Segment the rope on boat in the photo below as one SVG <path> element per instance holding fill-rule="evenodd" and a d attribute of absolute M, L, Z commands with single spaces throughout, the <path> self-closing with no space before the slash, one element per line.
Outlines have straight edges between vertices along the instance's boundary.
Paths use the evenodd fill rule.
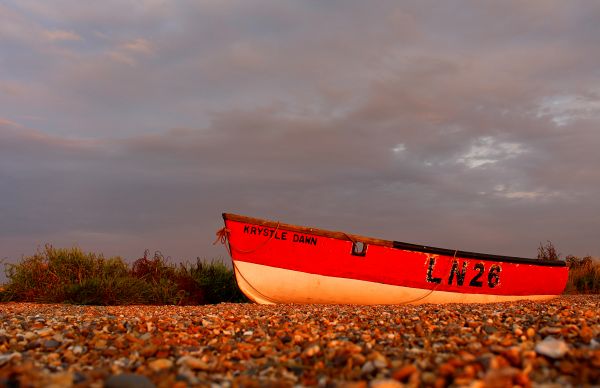
<path fill-rule="evenodd" d="M 280 226 L 280 222 L 278 221 L 275 229 L 268 239 L 264 241 L 253 249 L 245 250 L 239 248 L 234 246 L 231 242 L 229 238 L 231 231 L 225 227 L 224 227 L 216 232 L 217 237 L 213 245 L 215 245 L 219 242 L 229 247 L 228 251 L 229 251 L 231 257 L 231 248 L 238 252 L 243 253 L 252 253 L 260 249 L 270 242 L 275 236 Z M 230 243 L 227 245 L 226 243 Z"/>
<path fill-rule="evenodd" d="M 401 304 L 410 304 L 421 300 L 424 299 L 430 295 L 435 291 L 436 291 L 440 283 L 436 283 L 435 285 L 429 292 L 422 296 L 409 301 L 400 303 Z M 455 259 L 457 254 L 457 250 L 456 249 L 453 258 L 454 259 Z M 446 268 L 447 271 L 448 267 L 449 263 Z"/>
<path fill-rule="evenodd" d="M 219 242 L 222 244 L 226 244 L 226 243 L 228 239 L 228 235 L 230 234 L 230 230 L 225 227 L 223 227 L 216 232 L 216 239 L 213 243 L 213 245 L 215 245 Z"/>
<path fill-rule="evenodd" d="M 215 233 L 217 237 L 213 245 L 215 245 L 219 242 L 225 246 L 231 258 L 235 273 L 239 275 L 245 282 L 245 283 L 264 299 L 272 303 L 278 303 L 280 302 L 266 295 L 261 292 L 248 281 L 240 270 L 239 270 L 233 257 L 231 249 L 233 249 L 241 253 L 251 253 L 261 248 L 267 244 L 275 235 L 280 225 L 279 221 L 273 234 L 264 242 L 260 245 L 250 250 L 242 250 L 234 246 L 231 243 L 229 236 L 231 231 L 225 227 L 222 228 Z"/>
<path fill-rule="evenodd" d="M 344 232 L 342 232 L 346 237 L 346 238 L 354 244 L 356 244 L 357 241 Z"/>

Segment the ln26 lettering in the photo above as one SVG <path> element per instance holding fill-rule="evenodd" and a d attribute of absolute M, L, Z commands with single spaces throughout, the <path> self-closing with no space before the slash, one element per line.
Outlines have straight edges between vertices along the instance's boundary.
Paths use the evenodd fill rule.
<path fill-rule="evenodd" d="M 483 262 L 477 262 L 471 267 L 468 261 L 459 262 L 459 260 L 453 260 L 448 272 L 445 277 L 435 277 L 434 272 L 436 264 L 436 257 L 429 257 L 426 277 L 426 281 L 430 283 L 440 284 L 444 282 L 448 285 L 453 285 L 462 286 L 466 284 L 472 287 L 483 287 L 484 285 L 490 288 L 496 287 L 500 281 L 500 275 L 502 268 L 496 264 L 486 266 Z"/>

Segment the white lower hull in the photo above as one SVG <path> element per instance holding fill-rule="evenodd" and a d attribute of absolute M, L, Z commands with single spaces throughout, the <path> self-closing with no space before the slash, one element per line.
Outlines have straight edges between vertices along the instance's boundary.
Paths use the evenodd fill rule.
<path fill-rule="evenodd" d="M 237 282 L 241 290 L 252 300 L 261 304 L 287 303 L 336 304 L 358 304 L 362 305 L 391 304 L 453 303 L 483 303 L 504 302 L 520 300 L 549 300 L 558 295 L 502 295 L 472 294 L 430 290 L 385 284 L 360 280 L 324 276 L 245 262 L 235 261 L 234 265 Z"/>

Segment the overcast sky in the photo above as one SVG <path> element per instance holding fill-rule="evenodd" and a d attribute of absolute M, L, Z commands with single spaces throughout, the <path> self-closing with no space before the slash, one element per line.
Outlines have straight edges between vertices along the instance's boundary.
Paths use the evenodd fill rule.
<path fill-rule="evenodd" d="M 48 242 L 61 247 L 77 245 L 86 250 L 133 259 L 149 249 L 177 259 L 226 256 L 224 248 L 212 245 L 223 211 L 401 241 L 489 253 L 534 257 L 539 243 L 550 239 L 562 254 L 600 255 L 600 2 L 591 1 L 228 1 L 0 1 L 0 258 L 14 260 Z"/>

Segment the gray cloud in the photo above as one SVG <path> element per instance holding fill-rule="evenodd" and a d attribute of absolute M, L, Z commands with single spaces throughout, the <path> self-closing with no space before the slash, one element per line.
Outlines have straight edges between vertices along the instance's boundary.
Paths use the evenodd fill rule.
<path fill-rule="evenodd" d="M 180 258 L 224 254 L 223 249 L 210 245 L 222 210 L 393 239 L 470 250 L 526 256 L 534 255 L 537 244 L 551 238 L 563 253 L 598 255 L 600 175 L 600 147 L 597 30 L 593 26 L 600 8 L 588 2 L 507 2 L 484 5 L 474 2 L 364 3 L 209 2 L 198 5 L 140 2 L 128 6 L 106 3 L 89 8 L 67 2 L 58 8 L 25 1 L 0 7 L 5 22 L 0 29 L 0 49 L 5 53 L 0 70 L 0 218 L 0 256 L 15 258 L 43 243 L 78 244 L 85 248 L 134 257 L 150 247 Z"/>

